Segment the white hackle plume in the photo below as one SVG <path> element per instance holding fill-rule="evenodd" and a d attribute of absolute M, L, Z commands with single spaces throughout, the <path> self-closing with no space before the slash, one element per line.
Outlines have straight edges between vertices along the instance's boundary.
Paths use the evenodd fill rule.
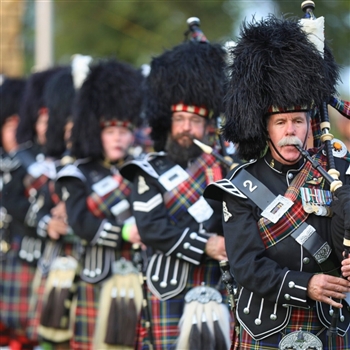
<path fill-rule="evenodd" d="M 93 60 L 91 56 L 78 54 L 74 54 L 72 57 L 71 62 L 72 71 L 73 83 L 76 90 L 80 89 L 80 88 L 85 80 L 90 70 L 90 64 Z"/>
<path fill-rule="evenodd" d="M 150 74 L 151 68 L 152 67 L 148 64 L 142 64 L 141 69 L 142 74 L 145 78 L 146 77 Z"/>
<path fill-rule="evenodd" d="M 321 16 L 314 20 L 306 18 L 299 19 L 302 26 L 303 31 L 308 35 L 308 39 L 313 43 L 323 57 L 324 53 L 324 39 L 325 41 L 324 30 L 325 20 L 323 16 Z"/>

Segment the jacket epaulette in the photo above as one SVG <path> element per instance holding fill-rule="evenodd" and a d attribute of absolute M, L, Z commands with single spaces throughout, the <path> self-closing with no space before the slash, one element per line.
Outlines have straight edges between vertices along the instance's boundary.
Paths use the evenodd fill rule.
<path fill-rule="evenodd" d="M 226 178 L 219 180 L 208 185 L 205 190 L 203 194 L 205 198 L 211 199 L 219 201 L 222 201 L 222 197 L 225 191 L 226 192 L 235 196 L 246 199 L 248 197 L 242 193 L 231 181 L 238 172 L 242 169 L 246 168 L 250 165 L 256 162 L 258 160 L 252 160 L 242 164 L 235 168 L 228 174 Z"/>

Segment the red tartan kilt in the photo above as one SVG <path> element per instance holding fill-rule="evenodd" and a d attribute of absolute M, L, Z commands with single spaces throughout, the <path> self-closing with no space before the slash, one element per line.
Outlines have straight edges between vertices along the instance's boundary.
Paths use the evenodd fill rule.
<path fill-rule="evenodd" d="M 35 291 L 33 287 L 33 293 L 30 300 L 30 308 L 28 314 L 28 325 L 26 331 L 28 338 L 34 340 L 39 341 L 38 332 L 38 328 L 40 324 L 40 319 L 43 307 L 45 287 L 47 277 L 41 276 L 39 284 L 35 289 Z"/>
<path fill-rule="evenodd" d="M 0 262 L 0 321 L 9 328 L 19 330 L 25 330 L 28 324 L 28 314 L 32 283 L 35 272 L 35 267 L 28 265 L 17 257 L 18 249 L 17 245 L 13 245 L 11 250 L 7 254 L 6 259 Z"/>
<path fill-rule="evenodd" d="M 78 282 L 77 299 L 77 305 L 75 314 L 74 335 L 70 342 L 70 349 L 75 350 L 93 350 L 93 340 L 98 312 L 98 308 L 100 289 L 100 284 L 91 284 L 81 281 Z"/>

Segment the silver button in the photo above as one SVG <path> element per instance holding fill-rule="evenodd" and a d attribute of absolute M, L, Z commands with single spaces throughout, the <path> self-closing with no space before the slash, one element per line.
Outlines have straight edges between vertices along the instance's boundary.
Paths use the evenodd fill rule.
<path fill-rule="evenodd" d="M 188 242 L 187 242 L 183 244 L 183 248 L 185 249 L 189 249 L 191 246 L 192 245 Z"/>
<path fill-rule="evenodd" d="M 160 284 L 160 287 L 165 288 L 167 287 L 167 283 L 164 281 L 163 280 Z"/>
<path fill-rule="evenodd" d="M 111 223 L 107 222 L 104 224 L 104 229 L 109 230 L 111 229 L 112 225 Z"/>
<path fill-rule="evenodd" d="M 107 232 L 105 231 L 101 231 L 100 236 L 102 237 L 106 237 L 107 236 Z"/>
<path fill-rule="evenodd" d="M 159 280 L 159 276 L 155 275 L 154 275 L 151 277 L 152 281 L 157 282 Z"/>
<path fill-rule="evenodd" d="M 255 319 L 254 323 L 258 326 L 261 325 L 261 319 Z"/>
<path fill-rule="evenodd" d="M 295 283 L 292 281 L 288 283 L 289 288 L 294 288 L 295 287 Z"/>
<path fill-rule="evenodd" d="M 250 312 L 249 308 L 247 307 L 246 306 L 243 310 L 244 314 L 249 314 Z"/>
<path fill-rule="evenodd" d="M 286 300 L 290 300 L 290 295 L 289 294 L 285 294 L 284 297 Z"/>
<path fill-rule="evenodd" d="M 303 262 L 304 264 L 308 264 L 310 261 L 311 260 L 307 257 L 305 257 L 304 259 L 303 257 Z"/>
<path fill-rule="evenodd" d="M 176 285 L 177 284 L 177 280 L 175 279 L 171 279 L 170 284 L 172 285 Z"/>
<path fill-rule="evenodd" d="M 292 173 L 288 173 L 288 179 L 293 179 L 294 175 Z"/>
<path fill-rule="evenodd" d="M 270 317 L 271 320 L 276 320 L 277 319 L 277 315 L 275 314 L 271 314 Z"/>
<path fill-rule="evenodd" d="M 344 315 L 341 315 L 340 317 L 340 321 L 343 322 L 344 322 L 345 318 Z"/>
<path fill-rule="evenodd" d="M 182 254 L 180 252 L 176 254 L 177 258 L 182 258 Z"/>
<path fill-rule="evenodd" d="M 35 197 L 37 193 L 37 190 L 35 188 L 31 188 L 29 191 L 29 195 L 32 197 Z"/>
<path fill-rule="evenodd" d="M 190 235 L 190 238 L 194 240 L 195 239 L 197 238 L 197 233 L 196 232 L 192 232 Z"/>

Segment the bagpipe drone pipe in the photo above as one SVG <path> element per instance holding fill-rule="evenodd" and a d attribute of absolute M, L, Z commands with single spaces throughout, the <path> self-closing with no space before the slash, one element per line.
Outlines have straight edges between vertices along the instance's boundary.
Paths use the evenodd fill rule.
<path fill-rule="evenodd" d="M 349 255 L 350 245 L 350 185 L 344 185 L 339 179 L 340 173 L 336 168 L 334 154 L 339 157 L 339 153 L 349 160 L 349 153 L 346 149 L 345 145 L 343 146 L 341 141 L 336 140 L 330 132 L 331 127 L 328 112 L 328 104 L 335 108 L 344 116 L 350 119 L 349 114 L 349 102 L 343 101 L 335 97 L 331 96 L 329 101 L 324 101 L 321 106 L 317 106 L 320 119 L 320 132 L 321 130 L 320 140 L 323 144 L 324 151 L 327 157 L 328 167 L 328 171 L 323 168 L 320 164 L 311 157 L 307 151 L 297 146 L 296 147 L 304 158 L 308 160 L 312 165 L 324 178 L 328 182 L 330 189 L 334 196 L 332 204 L 333 213 L 332 222 L 332 228 L 342 229 L 344 233 L 343 242 L 344 256 L 346 259 Z M 301 5 L 302 10 L 305 12 L 304 23 L 308 21 L 317 21 L 314 14 L 315 4 L 313 1 L 304 1 Z M 342 319 L 339 308 L 332 308 L 332 320 L 328 331 L 330 336 L 337 336 L 337 327 L 338 321 Z M 306 29 L 310 38 L 315 32 L 309 31 Z"/>

